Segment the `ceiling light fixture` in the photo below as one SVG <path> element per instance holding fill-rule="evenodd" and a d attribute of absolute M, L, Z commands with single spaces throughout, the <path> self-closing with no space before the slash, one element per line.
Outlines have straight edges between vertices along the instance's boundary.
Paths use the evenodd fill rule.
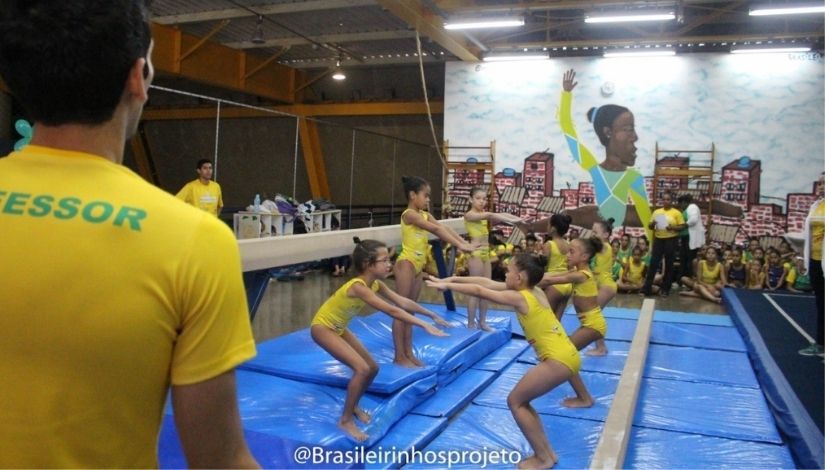
<path fill-rule="evenodd" d="M 782 7 L 766 5 L 761 7 L 755 7 L 749 11 L 750 16 L 766 16 L 779 15 L 802 14 L 825 13 L 825 6 L 821 5 L 809 5 L 787 6 Z"/>
<path fill-rule="evenodd" d="M 265 41 L 263 35 L 263 26 L 262 28 L 263 20 L 263 16 L 258 14 L 256 29 L 250 41 L 254 44 L 263 44 Z"/>
<path fill-rule="evenodd" d="M 628 22 L 659 21 L 666 21 L 673 20 L 676 18 L 673 12 L 669 12 L 667 13 L 648 13 L 626 14 L 617 14 L 601 16 L 587 16 L 585 19 L 585 23 L 605 23 Z"/>
<path fill-rule="evenodd" d="M 649 51 L 627 52 L 605 52 L 603 57 L 608 58 L 635 57 L 646 57 L 669 56 L 675 56 L 676 52 L 672 50 L 669 51 L 665 50 L 659 51 Z"/>
<path fill-rule="evenodd" d="M 812 49 L 809 47 L 789 47 L 779 48 L 775 47 L 773 48 L 736 48 L 731 50 L 731 53 L 736 54 L 747 54 L 770 53 L 789 53 L 808 52 Z"/>
<path fill-rule="evenodd" d="M 525 54 L 505 55 L 501 54 L 499 55 L 489 55 L 484 57 L 482 61 L 489 62 L 521 61 L 532 61 L 549 60 L 549 55 L 545 54 Z"/>
<path fill-rule="evenodd" d="M 524 25 L 524 17 L 518 18 L 492 18 L 486 19 L 482 18 L 472 19 L 464 19 L 452 21 L 444 24 L 444 29 L 451 30 L 476 29 L 489 28 L 515 27 Z"/>
<path fill-rule="evenodd" d="M 332 77 L 335 80 L 341 81 L 346 79 L 346 76 L 343 71 L 340 67 L 340 59 L 336 61 L 336 67 L 333 72 Z"/>

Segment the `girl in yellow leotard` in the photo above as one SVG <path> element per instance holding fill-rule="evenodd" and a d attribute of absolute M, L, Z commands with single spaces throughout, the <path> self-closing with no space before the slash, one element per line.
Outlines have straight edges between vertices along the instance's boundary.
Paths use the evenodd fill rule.
<path fill-rule="evenodd" d="M 395 263 L 394 272 L 397 293 L 416 302 L 423 280 L 423 269 L 426 263 L 429 244 L 428 240 L 430 232 L 462 251 L 471 252 L 478 246 L 466 242 L 448 226 L 440 224 L 426 211 L 430 201 L 430 186 L 426 180 L 413 176 L 402 176 L 403 189 L 408 201 L 408 207 L 401 215 L 402 250 Z M 424 364 L 412 353 L 412 328 L 410 324 L 395 319 L 392 324 L 392 333 L 395 352 L 394 362 L 405 367 L 419 367 Z"/>
<path fill-rule="evenodd" d="M 521 222 L 520 218 L 514 215 L 493 213 L 485 211 L 488 201 L 487 193 L 484 188 L 476 186 L 471 189 L 470 194 L 471 208 L 464 214 L 465 226 L 471 242 L 479 244 L 479 248 L 469 255 L 468 265 L 469 275 L 490 278 L 492 273 L 489 241 L 489 225 L 501 222 L 515 224 Z M 488 332 L 492 329 L 486 324 L 486 316 L 488 305 L 488 301 L 471 296 L 468 300 L 468 307 L 467 311 L 468 317 L 467 328 L 475 328 L 476 311 L 478 314 L 478 327 Z"/>
<path fill-rule="evenodd" d="M 580 238 L 572 241 L 567 255 L 569 272 L 561 274 L 552 274 L 546 273 L 539 286 L 573 283 L 573 301 L 580 323 L 580 327 L 570 335 L 570 339 L 579 351 L 597 339 L 603 339 L 606 334 L 607 326 L 598 303 L 598 288 L 595 276 L 590 270 L 590 260 L 598 253 L 602 251 L 603 245 L 599 238 Z M 566 398 L 563 403 L 566 407 L 590 407 L 595 403 L 578 373 L 569 380 L 577 396 Z"/>
<path fill-rule="evenodd" d="M 541 362 L 526 373 L 510 392 L 507 402 L 513 416 L 532 448 L 534 455 L 521 462 L 519 466 L 525 468 L 550 468 L 558 461 L 558 457 L 551 447 L 538 414 L 529 402 L 545 394 L 577 373 L 580 368 L 580 359 L 576 348 L 567 336 L 562 326 L 553 313 L 544 294 L 536 285 L 542 279 L 543 269 L 534 256 L 527 254 L 514 255 L 508 267 L 504 283 L 481 277 L 453 277 L 445 279 L 429 278 L 427 285 L 443 290 L 449 289 L 469 295 L 480 297 L 497 303 L 514 307 L 527 339 L 534 349 Z"/>
<path fill-rule="evenodd" d="M 544 254 L 547 258 L 546 273 L 557 274 L 568 272 L 567 255 L 569 248 L 569 244 L 564 238 L 568 231 L 572 218 L 566 214 L 553 214 L 549 220 L 548 234 L 551 239 L 544 244 Z M 551 307 L 556 316 L 560 321 L 572 291 L 572 284 L 557 284 L 546 286 L 545 292 Z"/>
<path fill-rule="evenodd" d="M 622 278 L 618 283 L 618 291 L 625 293 L 630 293 L 639 292 L 643 286 L 646 273 L 648 268 L 643 259 L 643 251 L 641 247 L 637 245 L 632 248 L 632 255 L 624 264 L 624 269 Z M 654 293 L 658 292 L 658 286 L 652 286 Z"/>
<path fill-rule="evenodd" d="M 719 260 L 717 249 L 712 246 L 708 246 L 705 251 L 705 259 L 698 261 L 692 282 L 685 282 L 692 280 L 682 277 L 683 284 L 688 285 L 692 287 L 692 291 L 681 291 L 679 295 L 698 297 L 706 299 L 714 302 L 721 303 L 721 290 L 727 282 L 725 267 Z"/>
<path fill-rule="evenodd" d="M 352 262 L 357 276 L 343 285 L 321 306 L 312 320 L 310 330 L 313 340 L 331 355 L 354 371 L 348 387 L 343 413 L 338 425 L 358 442 L 367 440 L 367 435 L 356 426 L 353 418 L 357 418 L 363 423 L 370 422 L 370 416 L 356 404 L 378 373 L 378 366 L 364 346 L 347 328 L 348 322 L 368 305 L 391 316 L 398 321 L 422 327 L 431 334 L 438 336 L 447 336 L 443 331 L 407 312 L 416 312 L 429 316 L 443 327 L 450 325 L 433 312 L 391 290 L 381 281 L 389 275 L 391 263 L 387 248 L 383 243 L 373 240 L 364 240 L 357 245 L 352 255 Z"/>
<path fill-rule="evenodd" d="M 617 283 L 612 279 L 613 257 L 613 248 L 609 241 L 613 228 L 614 219 L 610 218 L 605 221 L 601 220 L 593 223 L 593 233 L 595 237 L 599 238 L 602 243 L 603 248 L 600 252 L 596 253 L 591 263 L 592 270 L 596 278 L 598 286 L 598 302 L 600 309 L 604 310 L 607 305 L 615 296 L 618 290 Z M 607 354 L 607 348 L 604 339 L 600 339 L 595 342 L 595 347 L 585 354 L 592 356 L 602 356 Z"/>

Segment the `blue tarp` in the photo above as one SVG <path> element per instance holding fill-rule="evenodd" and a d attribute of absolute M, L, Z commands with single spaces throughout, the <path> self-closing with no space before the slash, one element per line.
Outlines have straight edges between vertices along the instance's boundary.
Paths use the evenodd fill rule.
<path fill-rule="evenodd" d="M 440 434 L 446 427 L 449 421 L 445 418 L 437 418 L 412 414 L 409 414 L 393 427 L 386 436 L 370 448 L 374 456 L 373 463 L 367 463 L 364 467 L 370 469 L 400 468 L 403 463 L 402 456 L 395 451 L 405 451 L 409 452 L 414 449 L 423 450 L 436 435 Z"/>
<path fill-rule="evenodd" d="M 443 386 L 451 382 L 477 362 L 500 347 L 510 339 L 511 335 L 510 331 L 509 328 L 488 332 L 484 331 L 477 341 L 473 342 L 444 362 L 438 369 L 438 379 L 439 387 Z"/>
<path fill-rule="evenodd" d="M 244 429 L 260 433 L 338 449 L 352 448 L 356 443 L 339 429 L 337 424 L 341 414 L 346 393 L 345 389 L 296 381 L 268 375 L 244 371 L 237 371 L 237 381 L 239 406 Z M 393 424 L 399 421 L 412 409 L 434 392 L 436 376 L 431 375 L 405 387 L 392 396 L 365 394 L 358 405 L 372 415 L 371 424 L 359 426 L 370 436 L 364 445 L 369 446 L 381 439 Z"/>
<path fill-rule="evenodd" d="M 574 396 L 574 392 L 568 383 L 564 383 L 542 396 L 530 402 L 538 413 L 604 421 L 606 417 L 614 396 L 619 379 L 619 375 L 586 372 L 582 372 L 581 376 L 590 393 L 595 400 L 595 404 L 589 408 L 581 408 L 573 409 L 564 407 L 561 402 L 565 397 Z M 533 365 L 517 362 L 508 367 L 501 375 L 474 400 L 474 404 L 488 407 L 507 408 L 507 396 L 516 384 Z"/>
<path fill-rule="evenodd" d="M 724 326 L 681 324 L 677 323 L 659 322 L 654 321 L 651 330 L 650 343 L 694 347 L 698 348 L 745 352 L 746 348 L 741 336 L 736 329 Z"/>
<path fill-rule="evenodd" d="M 463 373 L 454 381 L 448 385 L 437 390 L 436 394 L 429 398 L 414 409 L 412 413 L 435 417 L 450 417 L 457 411 L 466 405 L 496 377 L 494 372 L 471 369 Z"/>
<path fill-rule="evenodd" d="M 421 468 L 428 467 L 447 468 L 447 456 L 462 457 L 456 453 L 464 451 L 463 462 L 452 463 L 451 468 L 480 468 L 485 464 L 479 459 L 487 457 L 487 464 L 484 468 L 514 468 L 516 460 L 522 459 L 533 454 L 529 445 L 507 409 L 498 409 L 471 405 L 460 415 L 428 446 L 422 457 L 444 457 L 444 461 L 434 462 L 429 465 L 418 462 L 409 464 L 406 468 Z M 552 446 L 559 457 L 559 461 L 554 468 L 584 468 L 588 466 L 601 432 L 602 423 L 593 421 L 552 416 L 541 416 L 542 423 Z M 509 459 L 505 462 L 491 463 L 493 456 Z"/>
<path fill-rule="evenodd" d="M 345 388 L 352 375 L 351 369 L 332 357 L 312 340 L 308 328 L 256 345 L 258 353 L 256 357 L 242 365 L 239 369 L 253 371 L 292 379 L 303 382 L 309 382 Z M 415 381 L 436 373 L 436 367 L 410 368 L 398 366 L 392 363 L 392 358 L 388 361 L 384 358 L 374 356 L 379 365 L 379 373 L 367 391 L 374 393 L 390 394 Z M 360 339 L 370 351 L 369 339 L 362 337 Z"/>
<path fill-rule="evenodd" d="M 752 388 L 760 388 L 746 353 L 738 352 L 650 344 L 644 373 L 645 377 L 673 379 L 694 382 L 720 383 Z"/>
<path fill-rule="evenodd" d="M 472 366 L 473 369 L 492 371 L 497 373 L 501 371 L 507 366 L 517 359 L 529 346 L 526 340 L 512 339 L 501 347 L 486 356 Z"/>
<path fill-rule="evenodd" d="M 779 444 L 782 442 L 761 390 L 717 384 L 687 382 L 675 380 L 644 378 L 641 385 L 634 424 L 639 426 L 745 440 L 767 442 Z"/>
<path fill-rule="evenodd" d="M 623 468 L 651 469 L 716 469 L 720 468 L 739 469 L 783 469 L 796 468 L 787 446 L 781 445 L 728 439 L 695 434 L 644 428 L 633 426 Z"/>

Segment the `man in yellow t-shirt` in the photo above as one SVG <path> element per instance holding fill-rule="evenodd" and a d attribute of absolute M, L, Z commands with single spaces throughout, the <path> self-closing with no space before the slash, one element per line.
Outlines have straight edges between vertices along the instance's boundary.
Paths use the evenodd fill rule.
<path fill-rule="evenodd" d="M 647 272 L 644 285 L 641 291 L 644 295 L 650 295 L 657 269 L 664 257 L 665 263 L 665 270 L 661 287 L 659 292 L 661 296 L 665 297 L 669 295 L 674 276 L 674 266 L 675 256 L 678 251 L 678 238 L 679 232 L 687 227 L 681 212 L 672 205 L 673 196 L 669 193 L 665 193 L 662 198 L 662 207 L 653 211 L 648 228 L 652 230 L 654 238 L 651 253 L 651 263 Z"/>
<path fill-rule="evenodd" d="M 177 428 L 189 466 L 235 468 L 256 466 L 241 432 L 233 367 L 255 355 L 241 275 L 238 247 L 226 225 L 149 184 L 122 165 L 124 142 L 135 133 L 153 76 L 151 33 L 143 0 L 76 0 L 69 2 L 6 2 L 0 13 L 0 74 L 35 126 L 30 145 L 0 160 L 0 353 L 0 468 L 148 468 L 157 466 L 157 443 L 165 400 L 170 389 Z M 46 32 L 73 31 L 70 36 Z"/>
<path fill-rule="evenodd" d="M 823 258 L 825 247 L 825 171 L 820 176 L 818 183 L 818 200 L 813 203 L 805 223 L 805 249 L 804 254 L 807 262 L 808 273 L 814 292 L 817 318 L 815 343 L 810 343 L 809 347 L 799 350 L 799 354 L 806 356 L 825 356 L 825 299 L 825 280 L 823 276 Z"/>
<path fill-rule="evenodd" d="M 198 178 L 188 183 L 175 195 L 180 199 L 189 204 L 199 208 L 218 217 L 223 206 L 221 188 L 218 182 L 212 181 L 213 169 L 213 165 L 211 161 L 207 159 L 200 159 L 197 164 L 196 170 Z"/>

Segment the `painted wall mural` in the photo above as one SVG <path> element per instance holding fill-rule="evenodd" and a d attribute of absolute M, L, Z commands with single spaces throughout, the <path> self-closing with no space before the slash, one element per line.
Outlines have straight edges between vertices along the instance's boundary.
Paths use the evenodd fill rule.
<path fill-rule="evenodd" d="M 618 229 L 639 236 L 656 200 L 665 190 L 692 194 L 713 224 L 709 238 L 727 242 L 753 236 L 776 237 L 787 231 L 799 231 L 808 208 L 815 198 L 815 182 L 825 167 L 825 67 L 819 53 L 754 55 L 709 54 L 629 59 L 569 58 L 540 62 L 473 64 L 450 62 L 446 68 L 444 135 L 452 146 L 480 146 L 496 141 L 496 209 L 528 217 L 542 217 L 564 210 L 574 215 L 574 224 L 587 228 L 597 216 L 615 218 Z M 470 170 L 452 182 L 456 208 L 463 206 L 461 196 L 473 183 L 483 181 L 478 173 Z M 690 170 L 708 167 L 706 178 Z M 575 76 L 564 74 L 574 68 Z"/>

